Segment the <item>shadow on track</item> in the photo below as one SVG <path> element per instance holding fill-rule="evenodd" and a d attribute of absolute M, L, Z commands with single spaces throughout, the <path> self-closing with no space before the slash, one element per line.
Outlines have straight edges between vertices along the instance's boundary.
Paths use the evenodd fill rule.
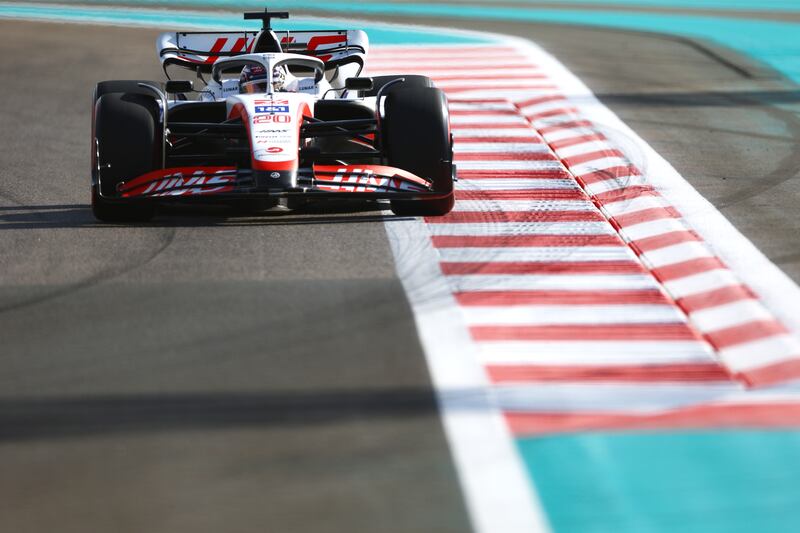
<path fill-rule="evenodd" d="M 437 411 L 437 403 L 431 389 L 407 387 L 382 390 L 214 394 L 94 396 L 90 397 L 58 397 L 38 399 L 9 399 L 0 401 L 0 442 L 113 434 L 205 429 L 223 429 L 237 427 L 313 425 L 364 419 L 426 416 Z M 485 392 L 476 390 L 452 391 L 448 403 L 464 409 L 479 409 L 485 405 Z"/>
<path fill-rule="evenodd" d="M 0 206 L 0 230 L 88 228 L 141 227 L 170 228 L 193 227 L 228 226 L 233 227 L 320 224 L 362 223 L 401 220 L 401 217 L 381 214 L 388 206 L 365 205 L 339 204 L 327 206 L 317 206 L 291 212 L 248 211 L 242 212 L 223 206 L 161 206 L 155 219 L 147 223 L 133 224 L 108 224 L 99 222 L 94 218 L 88 205 L 79 204 L 11 206 Z"/>

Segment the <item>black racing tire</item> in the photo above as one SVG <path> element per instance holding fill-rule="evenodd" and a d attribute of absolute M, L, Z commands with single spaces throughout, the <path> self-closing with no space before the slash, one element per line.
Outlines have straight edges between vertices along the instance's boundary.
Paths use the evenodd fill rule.
<path fill-rule="evenodd" d="M 405 81 L 394 84 L 383 92 L 383 95 L 387 95 L 398 90 L 403 90 L 413 88 L 427 88 L 434 87 L 432 80 L 426 76 L 418 75 L 388 75 L 384 76 L 378 76 L 372 77 L 373 81 L 373 88 L 369 91 L 364 91 L 363 97 L 377 96 L 380 89 L 389 83 L 402 77 Z"/>
<path fill-rule="evenodd" d="M 109 93 L 136 93 L 147 94 L 145 89 L 139 87 L 140 82 L 157 87 L 161 87 L 161 83 L 155 81 L 139 80 L 109 80 L 107 81 L 102 81 L 97 83 L 95 90 L 95 98 L 98 99 L 102 96 Z"/>
<path fill-rule="evenodd" d="M 452 140 L 449 129 L 449 115 L 446 96 L 438 88 L 419 87 L 391 93 L 385 100 L 385 116 L 382 126 L 383 143 L 389 165 L 408 171 L 433 182 L 433 191 L 446 195 L 442 198 L 427 200 L 391 200 L 391 209 L 395 214 L 403 216 L 441 216 L 450 212 L 454 205 L 454 194 L 452 152 Z"/>
<path fill-rule="evenodd" d="M 103 197 L 117 196 L 117 185 L 121 182 L 141 175 L 160 167 L 161 143 L 161 132 L 159 122 L 159 108 L 154 98 L 139 94 L 111 92 L 100 96 L 95 105 L 95 136 L 97 140 L 97 155 L 100 168 L 100 184 L 95 183 L 92 187 L 92 211 L 97 219 L 106 222 L 126 222 L 147 221 L 155 215 L 154 203 L 146 202 L 121 203 L 109 201 Z"/>

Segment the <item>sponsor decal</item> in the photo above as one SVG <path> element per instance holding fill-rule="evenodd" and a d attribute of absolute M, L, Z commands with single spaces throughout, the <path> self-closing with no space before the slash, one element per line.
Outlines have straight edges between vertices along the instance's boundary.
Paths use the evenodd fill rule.
<path fill-rule="evenodd" d="M 418 185 L 397 177 L 392 177 L 377 175 L 370 169 L 354 168 L 339 168 L 331 179 L 317 177 L 317 181 L 320 183 L 320 188 L 333 191 L 352 192 L 382 192 L 388 189 L 416 192 L 422 192 L 426 189 Z"/>
<path fill-rule="evenodd" d="M 151 196 L 178 196 L 207 194 L 217 192 L 230 191 L 235 181 L 235 177 L 230 170 L 221 170 L 210 174 L 203 170 L 198 170 L 189 176 L 185 176 L 182 172 L 167 175 L 148 184 L 146 188 L 139 192 L 132 192 L 127 195 L 132 196 L 146 195 Z"/>
<path fill-rule="evenodd" d="M 289 99 L 254 99 L 254 105 L 258 106 L 262 105 L 266 105 L 268 106 L 272 105 L 289 106 Z"/>
<path fill-rule="evenodd" d="M 253 119 L 253 124 L 278 123 L 284 124 L 288 123 L 292 123 L 292 119 L 291 115 L 284 115 L 256 115 Z"/>
<path fill-rule="evenodd" d="M 261 145 L 266 144 L 275 145 L 292 143 L 293 139 L 293 132 L 286 130 L 264 130 L 255 133 L 254 138 L 256 144 Z"/>
<path fill-rule="evenodd" d="M 289 113 L 289 107 L 282 105 L 256 105 L 255 108 L 255 113 L 258 114 L 283 113 Z"/>
<path fill-rule="evenodd" d="M 272 146 L 274 147 L 269 147 L 265 149 L 266 152 L 276 154 L 274 153 L 279 153 L 283 152 L 283 148 L 276 146 Z"/>

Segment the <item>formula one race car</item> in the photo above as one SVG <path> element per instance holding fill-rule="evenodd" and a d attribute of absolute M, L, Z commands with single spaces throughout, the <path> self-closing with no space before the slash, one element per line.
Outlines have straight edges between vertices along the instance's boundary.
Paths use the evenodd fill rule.
<path fill-rule="evenodd" d="M 146 221 L 154 215 L 156 204 L 171 201 L 253 202 L 266 207 L 298 208 L 318 199 L 355 198 L 390 201 L 391 210 L 398 215 L 434 216 L 447 214 L 453 207 L 455 170 L 446 96 L 426 77 L 413 75 L 360 78 L 368 48 L 367 35 L 361 30 L 276 32 L 271 29 L 271 18 L 288 18 L 288 12 L 245 13 L 244 18 L 263 20 L 262 31 L 164 33 L 157 39 L 161 62 L 168 81 L 163 84 L 147 81 L 103 81 L 94 90 L 92 130 L 92 207 L 95 218 L 105 221 Z M 171 67 L 190 68 L 205 85 L 196 91 L 191 81 L 170 79 Z"/>

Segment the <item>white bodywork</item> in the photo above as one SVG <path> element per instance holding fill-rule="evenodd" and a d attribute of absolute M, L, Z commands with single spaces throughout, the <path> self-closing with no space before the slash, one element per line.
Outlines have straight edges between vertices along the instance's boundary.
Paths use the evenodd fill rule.
<path fill-rule="evenodd" d="M 269 168 L 276 168 L 276 163 L 285 162 L 288 166 L 297 161 L 297 148 L 300 144 L 300 126 L 303 116 L 313 116 L 315 99 L 313 94 L 281 92 L 282 93 L 252 94 L 244 94 L 228 97 L 226 101 L 228 117 L 240 116 L 246 122 L 251 144 L 254 167 L 258 169 L 259 163 L 268 163 Z"/>

